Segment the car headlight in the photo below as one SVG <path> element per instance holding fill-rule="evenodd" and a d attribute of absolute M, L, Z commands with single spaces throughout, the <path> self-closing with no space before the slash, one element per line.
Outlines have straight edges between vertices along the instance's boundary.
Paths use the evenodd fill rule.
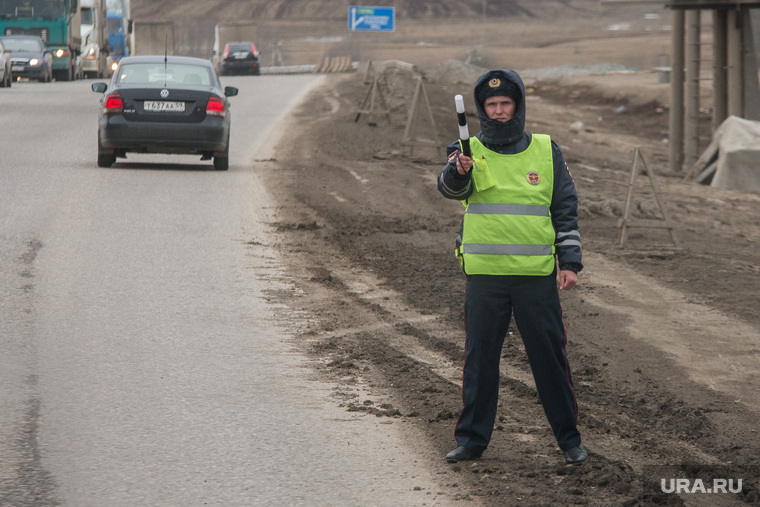
<path fill-rule="evenodd" d="M 118 66 L 118 62 L 113 62 L 111 65 L 111 70 L 115 72 Z"/>
<path fill-rule="evenodd" d="M 54 56 L 58 58 L 60 58 L 66 55 L 67 55 L 67 50 L 60 48 L 62 49 L 58 49 L 54 52 Z"/>
<path fill-rule="evenodd" d="M 40 60 L 36 58 L 33 58 L 29 60 L 30 67 L 31 66 L 38 66 L 41 62 Z"/>

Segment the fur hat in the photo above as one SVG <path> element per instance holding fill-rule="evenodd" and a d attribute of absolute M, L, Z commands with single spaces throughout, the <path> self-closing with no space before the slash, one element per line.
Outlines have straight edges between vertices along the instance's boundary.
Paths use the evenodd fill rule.
<path fill-rule="evenodd" d="M 502 72 L 492 72 L 488 79 L 482 81 L 480 85 L 476 90 L 476 97 L 482 106 L 486 99 L 493 96 L 506 96 L 512 98 L 517 103 L 519 103 L 521 96 L 518 86 L 514 83 L 506 79 Z"/>

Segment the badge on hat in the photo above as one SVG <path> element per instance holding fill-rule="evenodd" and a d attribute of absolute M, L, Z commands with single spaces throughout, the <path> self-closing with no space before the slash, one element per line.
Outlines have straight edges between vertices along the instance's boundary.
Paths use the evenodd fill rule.
<path fill-rule="evenodd" d="M 539 173 L 538 173 L 534 171 L 531 171 L 527 173 L 526 177 L 528 182 L 532 185 L 537 185 L 539 184 L 541 179 Z"/>
<path fill-rule="evenodd" d="M 498 78 L 492 78 L 489 82 L 488 84 L 490 88 L 498 88 L 501 84 L 501 80 Z"/>

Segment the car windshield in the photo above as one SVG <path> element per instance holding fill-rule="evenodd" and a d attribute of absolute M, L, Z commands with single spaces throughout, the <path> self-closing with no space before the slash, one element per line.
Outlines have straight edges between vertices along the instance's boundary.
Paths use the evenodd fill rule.
<path fill-rule="evenodd" d="M 154 84 L 158 86 L 183 84 L 188 85 L 204 85 L 208 86 L 212 84 L 210 70 L 202 66 L 189 64 L 168 63 L 165 67 L 164 62 L 156 63 L 135 63 L 122 65 L 119 72 L 118 80 L 120 84 Z"/>
<path fill-rule="evenodd" d="M 94 24 L 93 19 L 93 12 L 92 8 L 81 7 L 81 25 L 85 25 L 89 26 Z"/>
<path fill-rule="evenodd" d="M 40 52 L 44 50 L 44 45 L 40 39 L 27 38 L 2 37 L 2 42 L 6 49 L 16 52 Z"/>
<path fill-rule="evenodd" d="M 123 23 L 121 18 L 115 17 L 109 17 L 107 20 L 108 33 L 112 34 L 117 33 L 121 33 L 123 30 Z"/>
<path fill-rule="evenodd" d="M 66 17 L 66 6 L 64 0 L 0 0 L 0 18 L 7 19 L 32 18 L 54 19 Z"/>

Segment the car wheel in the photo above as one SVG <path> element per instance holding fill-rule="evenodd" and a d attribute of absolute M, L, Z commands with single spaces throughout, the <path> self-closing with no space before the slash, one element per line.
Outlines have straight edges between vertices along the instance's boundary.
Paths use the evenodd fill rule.
<path fill-rule="evenodd" d="M 3 79 L 0 83 L 0 87 L 4 88 L 9 86 L 8 73 L 7 68 L 6 71 L 4 73 Z"/>
<path fill-rule="evenodd" d="M 215 156 L 213 162 L 215 170 L 221 171 L 228 170 L 229 166 L 229 139 L 225 150 L 221 156 Z"/>
<path fill-rule="evenodd" d="M 105 153 L 102 147 L 98 138 L 98 158 L 97 163 L 99 167 L 111 167 L 115 163 L 116 159 L 116 155 L 112 153 Z"/>
<path fill-rule="evenodd" d="M 97 160 L 98 167 L 102 167 L 104 168 L 111 167 L 115 163 L 116 157 L 115 155 L 102 153 L 99 152 L 98 155 L 98 162 Z"/>

